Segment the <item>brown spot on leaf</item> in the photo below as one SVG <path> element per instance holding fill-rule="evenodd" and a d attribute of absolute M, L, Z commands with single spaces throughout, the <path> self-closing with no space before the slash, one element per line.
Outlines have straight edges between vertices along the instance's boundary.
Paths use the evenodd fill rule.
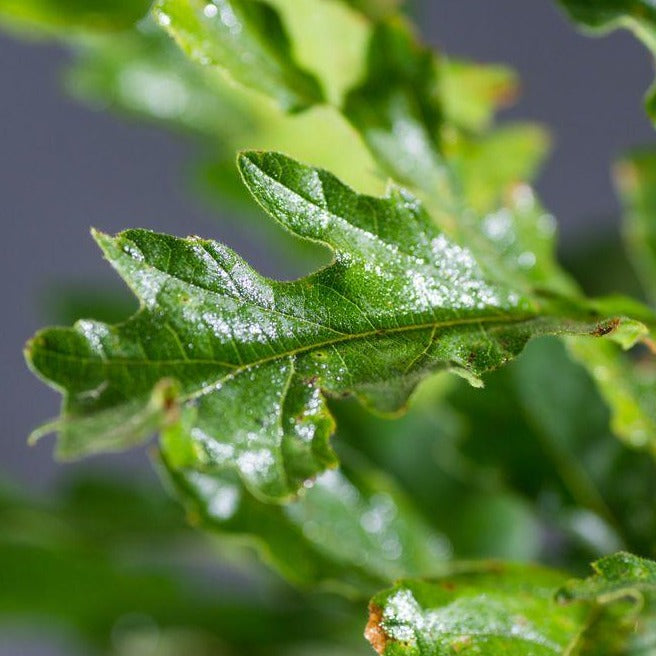
<path fill-rule="evenodd" d="M 382 607 L 372 603 L 369 606 L 369 619 L 365 629 L 364 635 L 378 654 L 383 655 L 385 651 L 389 638 L 382 627 L 381 624 L 383 618 Z"/>
<path fill-rule="evenodd" d="M 592 332 L 591 334 L 596 337 L 601 337 L 609 334 L 616 330 L 620 323 L 620 321 L 618 318 L 614 318 L 614 319 L 607 321 L 599 323 Z"/>
<path fill-rule="evenodd" d="M 447 590 L 451 591 L 455 590 L 457 586 L 454 582 L 450 581 L 446 581 L 442 583 L 442 587 Z"/>

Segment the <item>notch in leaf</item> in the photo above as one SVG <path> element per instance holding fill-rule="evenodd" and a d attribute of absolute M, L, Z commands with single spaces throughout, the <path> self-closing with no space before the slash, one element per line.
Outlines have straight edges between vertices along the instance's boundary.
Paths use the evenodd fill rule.
<path fill-rule="evenodd" d="M 584 304 L 548 305 L 500 282 L 481 268 L 470 250 L 451 241 L 437 228 L 415 197 L 393 186 L 384 199 L 357 194 L 326 171 L 309 167 L 278 153 L 248 152 L 238 158 L 243 179 L 254 197 L 271 216 L 297 236 L 329 245 L 335 255 L 332 265 L 292 283 L 265 279 L 226 246 L 197 238 L 180 239 L 143 230 L 129 230 L 114 237 L 94 233 L 105 255 L 140 300 L 140 311 L 121 325 L 82 320 L 70 328 L 51 328 L 38 333 L 27 348 L 27 360 L 36 374 L 65 395 L 61 418 L 45 429 L 59 431 L 58 454 L 69 457 L 130 446 L 158 428 L 176 425 L 185 442 L 186 466 L 207 471 L 235 470 L 253 493 L 269 501 L 289 498 L 309 479 L 337 464 L 328 441 L 335 425 L 326 405 L 326 397 L 352 394 L 377 411 L 392 413 L 402 410 L 416 384 L 429 373 L 447 368 L 480 385 L 480 375 L 513 359 L 532 336 L 549 333 L 600 334 L 596 315 Z"/>

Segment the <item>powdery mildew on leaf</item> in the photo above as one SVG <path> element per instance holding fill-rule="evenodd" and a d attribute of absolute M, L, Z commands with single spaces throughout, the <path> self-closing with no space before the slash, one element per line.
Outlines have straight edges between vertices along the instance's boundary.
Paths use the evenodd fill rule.
<path fill-rule="evenodd" d="M 449 240 L 434 224 L 419 202 L 407 192 L 393 186 L 385 199 L 359 195 L 325 171 L 308 167 L 276 153 L 246 153 L 240 157 L 240 169 L 248 188 L 265 210 L 295 235 L 330 246 L 334 254 L 333 264 L 307 277 L 289 283 L 264 279 L 226 246 L 199 238 L 179 239 L 142 230 L 129 230 L 115 237 L 95 235 L 106 256 L 140 300 L 140 312 L 119 326 L 84 320 L 72 328 L 41 331 L 29 344 L 28 359 L 35 372 L 66 395 L 61 419 L 54 427 L 60 432 L 59 451 L 64 457 L 129 446 L 162 425 L 179 425 L 189 443 L 186 465 L 203 469 L 234 469 L 254 493 L 273 500 L 291 496 L 308 480 L 337 463 L 328 442 L 335 426 L 324 397 L 353 394 L 380 412 L 399 412 L 420 379 L 434 370 L 449 369 L 480 385 L 480 375 L 505 363 L 518 354 L 530 337 L 547 333 L 598 333 L 597 317 L 584 308 L 561 315 L 487 274 L 468 249 Z"/>

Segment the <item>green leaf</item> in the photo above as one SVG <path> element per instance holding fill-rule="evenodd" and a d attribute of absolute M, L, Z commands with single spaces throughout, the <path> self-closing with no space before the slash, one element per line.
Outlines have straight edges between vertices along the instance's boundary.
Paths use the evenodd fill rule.
<path fill-rule="evenodd" d="M 110 31 L 123 29 L 130 26 L 145 15 L 152 0 L 95 0 L 91 3 L 87 0 L 3 0 L 0 4 L 0 22 L 5 22 L 10 27 L 41 31 L 58 35 L 65 32 L 70 36 L 71 30 L 80 31 Z"/>
<path fill-rule="evenodd" d="M 57 429 L 60 435 L 58 451 L 63 458 L 122 448 L 145 438 L 158 427 L 188 422 L 197 467 L 234 469 L 255 494 L 272 500 L 291 496 L 308 480 L 336 463 L 328 442 L 334 426 L 324 398 L 352 394 L 380 412 L 401 411 L 416 384 L 429 373 L 446 368 L 480 385 L 480 375 L 506 363 L 520 352 L 529 338 L 543 334 L 621 334 L 622 320 L 598 315 L 583 303 L 534 299 L 496 281 L 482 270 L 469 250 L 448 240 L 435 226 L 418 201 L 402 189 L 392 188 L 384 199 L 358 195 L 325 171 L 313 169 L 276 153 L 246 153 L 239 158 L 242 175 L 253 196 L 282 225 L 300 237 L 325 244 L 333 250 L 334 264 L 295 282 L 276 282 L 262 277 L 225 246 L 196 238 L 182 239 L 134 229 L 113 237 L 95 234 L 106 256 L 140 300 L 141 310 L 125 323 L 115 326 L 81 320 L 72 329 L 54 328 L 40 332 L 28 345 L 27 360 L 36 373 L 65 395 L 61 418 L 33 436 Z"/>
<path fill-rule="evenodd" d="M 489 132 L 484 135 L 474 139 L 461 138 L 449 145 L 447 152 L 450 164 L 457 173 L 461 186 L 463 195 L 469 207 L 481 216 L 494 212 L 504 206 L 513 206 L 515 198 L 523 193 L 527 202 L 530 200 L 528 189 L 520 187 L 535 178 L 540 167 L 547 155 L 550 143 L 549 136 L 542 127 L 532 124 L 515 123 Z M 525 245 L 530 246 L 530 238 L 525 237 L 521 240 Z M 553 230 L 546 231 L 551 238 Z M 536 216 L 532 223 L 538 223 Z"/>
<path fill-rule="evenodd" d="M 404 0 L 342 0 L 347 4 L 361 12 L 370 18 L 377 20 L 393 14 L 404 2 Z"/>
<path fill-rule="evenodd" d="M 439 87 L 438 66 L 433 52 L 417 41 L 409 26 L 400 20 L 381 23 L 375 27 L 370 40 L 367 71 L 364 80 L 348 94 L 342 111 L 359 132 L 383 168 L 399 182 L 412 185 L 425 191 L 444 190 L 447 174 L 439 149 L 439 132 L 442 120 L 438 97 Z"/>
<path fill-rule="evenodd" d="M 440 572 L 449 553 L 448 541 L 425 523 L 411 503 L 392 481 L 356 458 L 348 457 L 353 466 L 324 473 L 304 489 L 296 499 L 284 505 L 263 503 L 247 491 L 235 475 L 228 472 L 204 472 L 185 468 L 184 452 L 189 446 L 190 433 L 175 427 L 166 433 L 162 447 L 165 475 L 186 504 L 191 522 L 224 535 L 232 535 L 253 544 L 261 556 L 289 580 L 299 585 L 322 584 L 360 597 L 399 577 Z"/>
<path fill-rule="evenodd" d="M 362 14 L 350 7 L 350 3 L 337 0 L 266 0 L 279 12 L 293 46 L 293 52 L 299 63 L 320 80 L 328 102 L 336 107 L 341 106 L 346 91 L 354 85 L 360 77 L 365 63 L 366 48 L 373 26 L 371 20 L 363 20 Z M 385 5 L 389 0 L 374 0 L 374 4 L 378 5 L 381 12 L 385 11 Z"/>
<path fill-rule="evenodd" d="M 562 603 L 591 602 L 595 610 L 588 625 L 578 639 L 576 654 L 583 656 L 633 656 L 651 654 L 656 648 L 656 563 L 627 553 L 619 553 L 600 560 L 593 564 L 594 575 L 586 579 L 572 581 L 561 588 L 557 596 Z"/>
<path fill-rule="evenodd" d="M 513 103 L 518 93 L 518 78 L 512 69 L 500 65 L 475 63 L 443 56 L 439 63 L 439 74 L 440 96 L 444 117 L 447 122 L 461 129 L 480 132 L 490 128 L 495 110 Z"/>
<path fill-rule="evenodd" d="M 571 19 L 585 30 L 594 34 L 603 34 L 618 28 L 626 28 L 633 32 L 638 39 L 642 41 L 652 54 L 656 56 L 656 8 L 651 0 L 558 0 L 559 4 L 563 7 Z M 653 121 L 656 122 L 656 84 L 647 92 L 646 106 L 647 112 Z"/>
<path fill-rule="evenodd" d="M 623 353 L 618 345 L 608 342 L 585 343 L 578 340 L 569 342 L 570 351 L 576 360 L 585 363 L 612 412 L 611 425 L 614 433 L 624 440 L 632 447 L 646 449 L 656 455 L 656 369 L 653 356 L 644 357 L 643 362 L 633 361 Z"/>
<path fill-rule="evenodd" d="M 656 644 L 656 563 L 621 552 L 593 563 L 595 574 L 588 579 L 565 582 L 561 573 L 527 565 L 510 565 L 499 562 L 453 565 L 452 574 L 431 581 L 405 580 L 372 598 L 366 636 L 381 656 L 446 656 L 452 654 L 504 654 L 515 656 L 562 656 L 566 654 L 605 656 L 651 654 Z"/>
<path fill-rule="evenodd" d="M 624 206 L 624 233 L 630 255 L 644 287 L 652 302 L 656 304 L 656 151 L 646 149 L 629 155 L 621 160 L 615 168 L 615 178 Z"/>
<path fill-rule="evenodd" d="M 278 102 L 282 108 L 294 113 L 323 101 L 323 94 L 316 79 L 297 65 L 292 55 L 288 37 L 277 13 L 267 4 L 258 0 L 221 0 L 215 3 L 202 0 L 157 0 L 153 11 L 159 23 L 168 30 L 185 52 L 195 61 L 203 65 L 218 68 L 236 82 L 266 95 Z"/>
<path fill-rule="evenodd" d="M 366 636 L 381 656 L 434 656 L 488 654 L 503 654 L 509 656 L 561 656 L 577 633 L 585 616 L 584 608 L 577 606 L 558 606 L 554 599 L 554 592 L 564 581 L 561 574 L 533 566 L 496 563 L 482 563 L 459 568 L 454 565 L 454 574 L 431 581 L 406 580 L 372 598 Z"/>

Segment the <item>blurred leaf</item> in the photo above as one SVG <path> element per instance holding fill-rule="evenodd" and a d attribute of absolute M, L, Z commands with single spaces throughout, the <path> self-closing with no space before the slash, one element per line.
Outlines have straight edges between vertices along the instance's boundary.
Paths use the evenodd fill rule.
<path fill-rule="evenodd" d="M 373 19 L 377 20 L 387 16 L 395 12 L 404 2 L 404 0 L 341 0 L 344 2 Z"/>
<path fill-rule="evenodd" d="M 446 172 L 439 150 L 439 132 L 442 122 L 438 96 L 438 65 L 433 52 L 418 42 L 406 24 L 398 20 L 379 24 L 372 33 L 369 49 L 367 73 L 360 85 L 347 95 L 343 112 L 356 128 L 385 170 L 399 182 L 412 185 L 423 190 L 444 190 Z"/>
<path fill-rule="evenodd" d="M 546 156 L 550 144 L 548 133 L 538 125 L 515 123 L 492 131 L 477 139 L 461 138 L 454 144 L 447 147 L 452 166 L 456 169 L 462 185 L 462 192 L 471 208 L 478 214 L 493 212 L 506 203 L 511 204 L 513 199 L 513 191 L 515 195 L 522 194 L 522 189 L 516 189 L 523 183 L 533 180 Z M 523 190 L 526 197 L 529 191 Z"/>
<path fill-rule="evenodd" d="M 340 106 L 347 90 L 353 86 L 362 74 L 365 64 L 366 46 L 373 28 L 372 21 L 363 19 L 362 14 L 349 7 L 351 3 L 340 0 L 267 0 L 280 14 L 293 46 L 293 52 L 299 63 L 313 73 L 320 81 L 328 102 L 335 106 Z M 374 0 L 381 12 L 391 8 L 392 0 Z"/>
<path fill-rule="evenodd" d="M 618 28 L 625 28 L 630 30 L 638 39 L 642 41 L 652 54 L 656 54 L 656 8 L 651 0 L 558 0 L 559 4 L 563 7 L 571 19 L 585 30 L 594 34 L 603 34 Z M 647 95 L 646 104 L 646 109 L 652 120 L 656 123 L 656 87 L 652 86 Z"/>
<path fill-rule="evenodd" d="M 353 457 L 345 459 L 353 464 L 342 470 L 327 472 L 319 477 L 293 501 L 281 506 L 261 502 L 244 488 L 238 478 L 229 472 L 203 472 L 176 467 L 176 461 L 186 446 L 185 437 L 172 428 L 165 437 L 162 448 L 165 469 L 177 492 L 185 502 L 192 522 L 208 529 L 235 536 L 253 544 L 264 558 L 288 579 L 299 585 L 321 584 L 341 590 L 351 595 L 363 596 L 382 583 L 388 583 L 398 577 L 439 572 L 450 553 L 448 542 L 425 523 L 409 501 L 390 479 Z"/>
<path fill-rule="evenodd" d="M 653 653 L 656 648 L 656 563 L 627 553 L 619 553 L 600 560 L 593 564 L 594 575 L 582 581 L 572 581 L 562 587 L 558 594 L 559 600 L 565 603 L 590 602 L 596 607 L 589 623 L 577 641 L 577 654 L 584 656 L 630 656 Z"/>
<path fill-rule="evenodd" d="M 578 340 L 569 343 L 570 351 L 576 359 L 585 363 L 611 409 L 613 432 L 635 448 L 644 448 L 656 455 L 656 365 L 653 356 L 646 355 L 643 363 L 637 362 L 623 354 L 619 346 L 607 342 L 590 345 Z"/>
<path fill-rule="evenodd" d="M 508 67 L 490 64 L 476 63 L 442 56 L 439 65 L 439 75 L 440 97 L 445 120 L 458 128 L 478 132 L 488 129 L 491 125 L 494 114 L 499 108 L 512 104 L 518 93 L 518 82 L 516 74 Z"/>
<path fill-rule="evenodd" d="M 157 490 L 137 483 L 121 484 L 103 479 L 85 478 L 67 483 L 67 488 L 43 501 L 30 500 L 10 491 L 0 492 L 0 518 L 4 527 L 0 537 L 0 623 L 21 622 L 44 629 L 65 626 L 90 645 L 104 650 L 111 645 L 130 654 L 128 647 L 152 643 L 153 637 L 161 634 L 164 644 L 181 641 L 208 649 L 210 654 L 281 654 L 309 640 L 320 639 L 339 645 L 328 632 L 343 631 L 348 642 L 349 625 L 337 610 L 317 615 L 321 606 L 312 600 L 302 601 L 287 593 L 256 599 L 244 587 L 244 583 L 209 567 L 209 549 L 184 526 L 182 512 Z"/>
<path fill-rule="evenodd" d="M 276 11 L 260 0 L 221 0 L 216 3 L 199 0 L 156 0 L 154 11 L 158 22 L 169 31 L 184 51 L 195 61 L 205 66 L 217 67 L 237 83 L 256 90 L 277 101 L 281 107 L 292 112 L 301 110 L 323 101 L 323 94 L 316 79 L 298 66 L 293 58 L 288 37 Z"/>
<path fill-rule="evenodd" d="M 622 159 L 617 166 L 615 177 L 624 206 L 624 231 L 630 255 L 643 284 L 644 288 L 654 304 L 656 304 L 656 150 L 644 150 L 633 153 Z"/>

